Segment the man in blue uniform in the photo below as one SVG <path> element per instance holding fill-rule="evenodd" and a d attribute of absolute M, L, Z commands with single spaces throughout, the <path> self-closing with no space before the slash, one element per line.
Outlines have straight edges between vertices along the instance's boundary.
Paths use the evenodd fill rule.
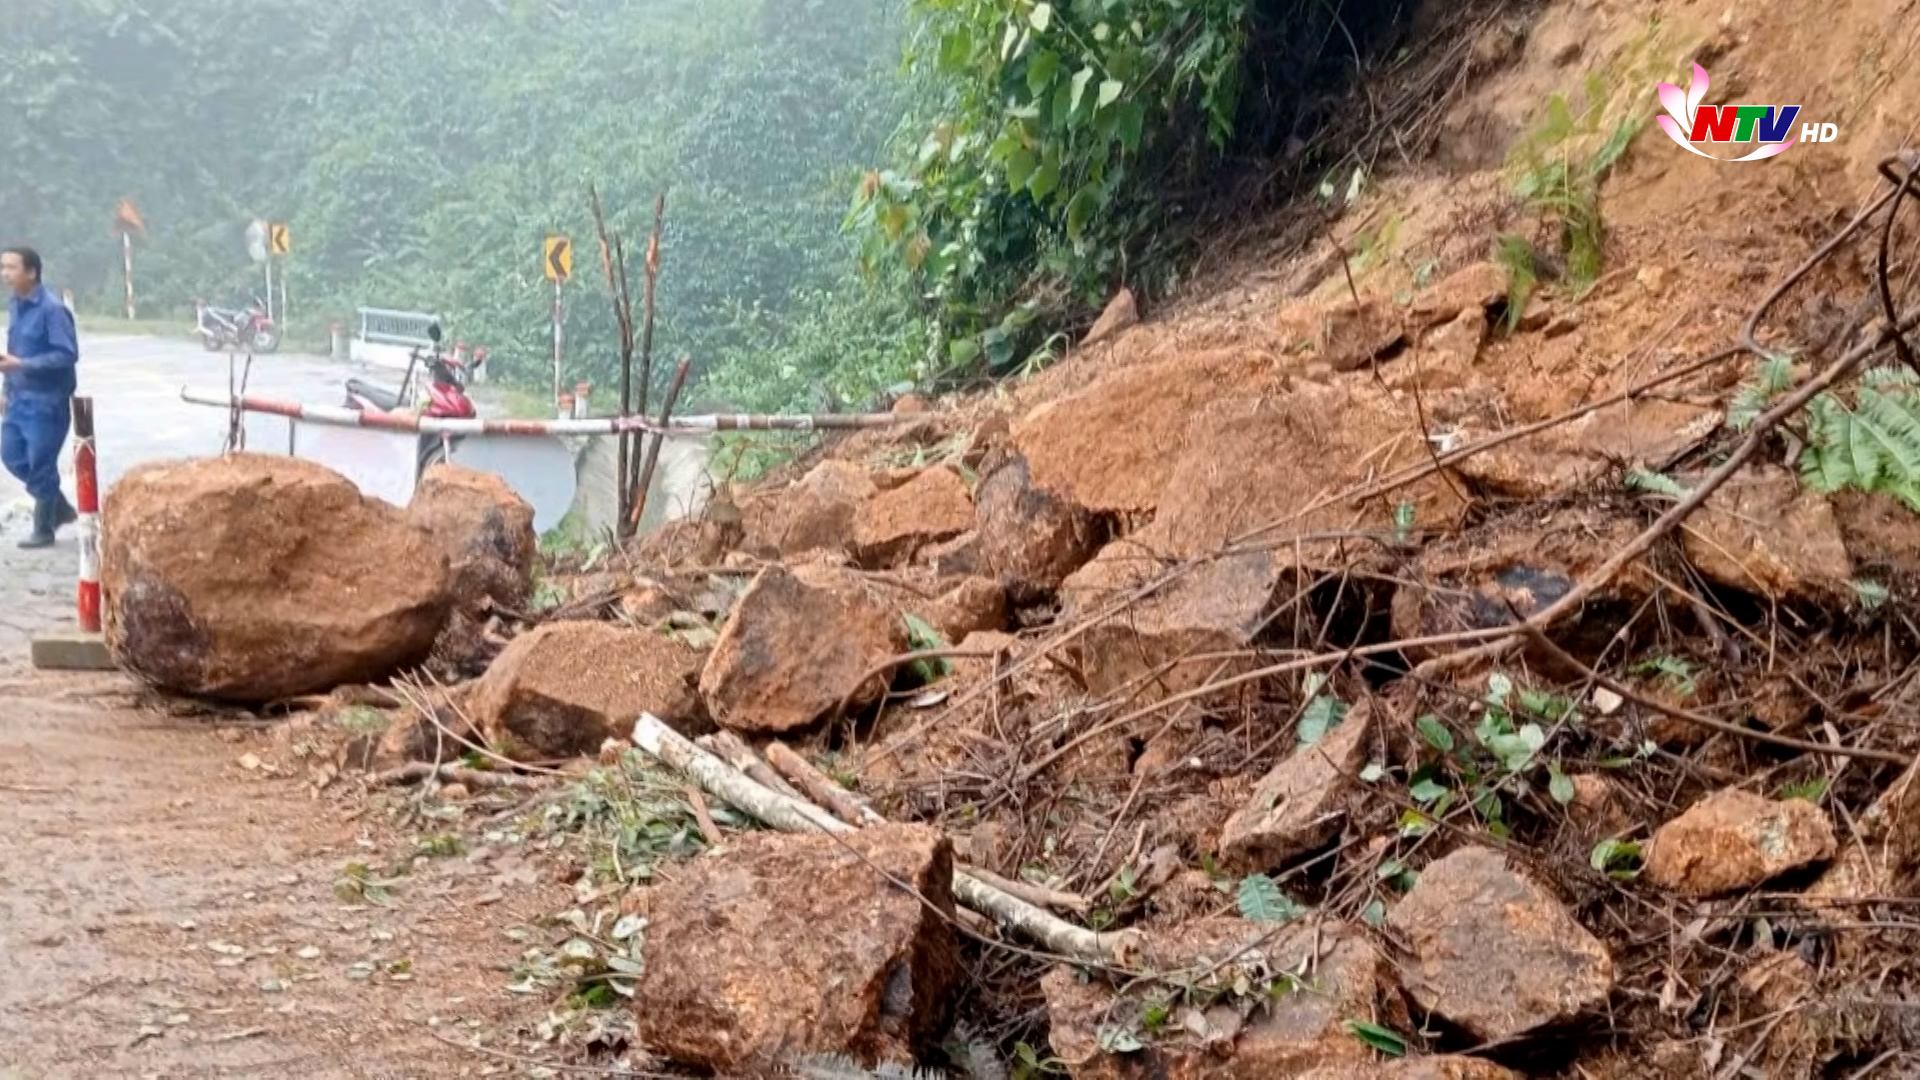
<path fill-rule="evenodd" d="M 22 548 L 51 547 L 57 529 L 77 520 L 77 514 L 60 489 L 58 461 L 69 431 L 71 400 L 76 390 L 77 332 L 71 311 L 48 293 L 42 282 L 43 265 L 40 256 L 30 248 L 10 248 L 0 253 L 0 279 L 10 295 L 6 352 L 0 355 L 0 375 L 4 375 L 4 395 L 0 400 L 5 419 L 0 422 L 0 463 L 25 485 L 35 504 L 32 532 L 19 543 Z"/>

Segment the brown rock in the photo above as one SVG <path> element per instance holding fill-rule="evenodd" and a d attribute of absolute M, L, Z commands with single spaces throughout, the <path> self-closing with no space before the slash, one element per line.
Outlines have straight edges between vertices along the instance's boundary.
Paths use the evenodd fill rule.
<path fill-rule="evenodd" d="M 1426 866 L 1413 890 L 1388 915 L 1388 925 L 1408 943 L 1412 956 L 1401 968 L 1402 983 L 1421 1009 L 1439 1015 L 1482 1041 L 1506 1040 L 1570 1020 L 1605 1003 L 1614 983 L 1614 967 L 1606 948 L 1570 916 L 1561 903 L 1530 877 L 1509 867 L 1503 854 L 1489 849 L 1469 846 Z"/>
<path fill-rule="evenodd" d="M 1441 477 L 1428 477 L 1396 492 L 1392 499 L 1376 499 L 1357 506 L 1344 501 L 1318 506 L 1329 495 L 1373 477 L 1429 460 L 1412 404 L 1402 407 L 1372 385 L 1318 386 L 1300 383 L 1291 393 L 1218 402 L 1193 418 L 1183 449 L 1166 485 L 1148 539 L 1164 552 L 1182 555 L 1206 553 L 1256 528 L 1282 522 L 1281 535 L 1356 529 L 1391 530 L 1397 502 L 1411 501 L 1420 528 L 1444 528 L 1458 521 L 1466 506 Z M 1332 549 L 1330 544 L 1307 544 L 1308 556 Z"/>
<path fill-rule="evenodd" d="M 1223 661 L 1218 654 L 1247 649 L 1271 609 L 1274 595 L 1287 573 L 1271 552 L 1253 551 L 1200 564 L 1127 610 L 1126 615 L 1105 620 L 1085 631 L 1075 645 L 1088 692 L 1102 696 L 1139 684 L 1138 705 L 1182 692 L 1250 666 L 1253 660 Z M 1096 575 L 1113 571 L 1088 564 Z M 1125 548 L 1116 559 L 1130 559 Z"/>
<path fill-rule="evenodd" d="M 1449 275 L 1415 297 L 1409 313 L 1409 320 L 1417 326 L 1428 327 L 1446 324 L 1465 314 L 1477 312 L 1483 319 L 1490 308 L 1505 303 L 1510 292 L 1506 272 L 1491 262 L 1482 261 L 1467 266 Z"/>
<path fill-rule="evenodd" d="M 1757 886 L 1783 873 L 1833 858 L 1838 844 L 1826 814 L 1812 802 L 1796 799 L 1774 801 L 1731 787 L 1705 798 L 1657 830 L 1646 854 L 1645 881 L 1688 897 L 1712 897 Z"/>
<path fill-rule="evenodd" d="M 564 622 L 543 625 L 515 639 L 474 686 L 470 710 L 493 749 L 517 760 L 546 760 L 594 754 L 606 738 L 627 739 L 640 713 L 649 711 L 679 729 L 696 735 L 701 713 L 691 685 L 700 663 L 699 654 L 667 636 L 608 623 Z"/>
<path fill-rule="evenodd" d="M 903 618 L 853 574 L 830 566 L 812 565 L 792 570 L 777 565 L 764 568 L 743 594 L 707 660 L 698 685 L 716 723 L 741 732 L 781 733 L 807 727 L 835 708 L 852 692 L 856 708 L 873 703 L 885 690 L 889 678 L 868 676 L 876 664 L 907 650 L 908 638 Z"/>
<path fill-rule="evenodd" d="M 1033 483 L 1093 513 L 1152 511 L 1158 504 L 1177 452 L 1184 445 L 1190 420 L 1205 405 L 1227 395 L 1252 372 L 1246 360 L 1235 354 L 1135 365 L 1108 372 L 1083 389 L 1035 408 L 1014 426 L 1013 445 L 1028 461 Z"/>
<path fill-rule="evenodd" d="M 944 1033 L 961 972 L 949 921 L 953 917 L 951 845 L 937 831 L 919 826 L 887 826 L 861 830 L 845 837 L 744 835 L 724 853 L 686 865 L 669 882 L 640 892 L 640 911 L 647 919 L 645 972 L 636 986 L 634 1013 L 640 1042 L 652 1051 L 684 1064 L 735 1076 L 805 1055 L 844 1054 L 865 1063 L 908 1060 Z M 919 896 L 888 881 L 888 876 L 912 886 Z"/>
<path fill-rule="evenodd" d="M 850 462 L 830 458 L 816 466 L 778 498 L 777 509 L 762 528 L 771 528 L 773 535 L 755 547 L 769 547 L 786 557 L 816 550 L 844 550 L 852 543 L 856 514 L 878 491 L 867 470 Z M 750 540 L 756 530 L 749 529 Z"/>
<path fill-rule="evenodd" d="M 1278 972 L 1311 971 L 1300 988 L 1281 989 L 1258 1006 L 1236 1006 L 1230 994 L 1211 1007 L 1179 1006 L 1165 1031 L 1140 1051 L 1121 1055 L 1101 1048 L 1101 1028 L 1137 1029 L 1145 1006 L 1137 997 L 1120 998 L 1102 982 L 1082 982 L 1070 968 L 1055 968 L 1043 978 L 1053 1050 L 1077 1080 L 1157 1076 L 1174 1080 L 1266 1080 L 1310 1074 L 1312 1070 L 1356 1068 L 1371 1064 L 1371 1052 L 1344 1030 L 1346 1019 L 1375 1016 L 1390 973 L 1363 935 L 1334 921 L 1306 920 L 1271 934 L 1272 928 L 1230 919 L 1211 919 L 1151 934 L 1144 950 L 1157 970 L 1178 970 L 1191 965 L 1211 966 L 1229 956 L 1239 955 L 1214 975 L 1211 985 L 1228 986 L 1244 974 L 1258 985 Z"/>
<path fill-rule="evenodd" d="M 871 567 L 893 566 L 910 559 L 919 548 L 960 535 L 974 525 L 974 508 L 966 483 L 954 469 L 939 467 L 923 470 L 913 479 L 866 502 L 855 515 L 853 539 L 855 551 L 863 563 Z"/>
<path fill-rule="evenodd" d="M 530 593 L 537 542 L 531 506 L 495 474 L 443 462 L 429 468 L 422 478 L 407 509 L 407 518 L 430 534 L 448 556 L 456 601 L 469 610 L 480 610 L 484 602 L 523 611 Z"/>
<path fill-rule="evenodd" d="M 373 682 L 425 660 L 451 608 L 447 557 L 424 531 L 410 523 L 399 509 L 360 494 L 350 481 L 325 467 L 290 457 L 236 453 L 226 457 L 140 466 L 126 474 L 108 493 L 103 510 L 102 579 L 106 640 L 119 666 L 156 686 L 182 693 L 254 703 L 325 691 L 339 684 Z"/>
<path fill-rule="evenodd" d="M 1909 582 L 1920 581 L 1920 516 L 1890 496 L 1843 489 L 1828 496 L 1856 570 L 1863 576 L 1876 576 L 1885 584 L 1888 577 L 1901 578 Z"/>
<path fill-rule="evenodd" d="M 1013 455 L 980 481 L 974 498 L 980 552 L 1017 604 L 1035 603 L 1054 591 L 1067 576 L 1085 564 L 1095 552 L 1095 536 L 1089 516 L 1066 499 L 1034 485 L 1026 459 Z"/>
<path fill-rule="evenodd" d="M 683 603 L 671 590 L 661 583 L 640 578 L 621 594 L 619 602 L 620 613 L 636 625 L 642 627 L 653 627 L 683 608 Z"/>
<path fill-rule="evenodd" d="M 1139 315 L 1134 295 L 1130 289 L 1122 287 L 1113 297 L 1081 342 L 1082 347 L 1088 347 L 1111 338 L 1139 323 Z"/>
<path fill-rule="evenodd" d="M 1677 402 L 1650 400 L 1610 406 L 1576 420 L 1466 458 L 1457 464 L 1458 472 L 1474 486 L 1492 494 L 1521 499 L 1548 499 L 1590 486 L 1623 467 L 1663 472 L 1718 428 L 1723 415 L 1717 411 Z M 1464 432 L 1469 442 L 1485 437 L 1483 433 Z"/>
<path fill-rule="evenodd" d="M 920 605 L 917 612 L 927 622 L 949 643 L 960 642 L 976 632 L 1001 630 L 1007 623 L 1006 594 L 998 583 L 984 578 L 967 578 L 929 604 Z"/>
<path fill-rule="evenodd" d="M 1441 367 L 1457 370 L 1469 368 L 1477 362 L 1489 328 L 1485 309 L 1478 307 L 1469 307 L 1455 319 L 1431 331 L 1422 340 L 1421 347 L 1431 353 Z"/>
<path fill-rule="evenodd" d="M 1324 845 L 1337 835 L 1345 818 L 1347 801 L 1355 788 L 1372 742 L 1371 705 L 1363 701 L 1315 744 L 1298 749 L 1272 769 L 1258 784 L 1251 799 L 1229 819 L 1221 835 L 1220 854 L 1230 864 L 1256 872 L 1274 868 Z"/>
<path fill-rule="evenodd" d="M 1300 1074 L 1292 1080 L 1520 1080 L 1522 1075 L 1490 1061 L 1469 1057 L 1444 1055 L 1405 1058 L 1386 1062 L 1372 1062 L 1324 1067 Z"/>
<path fill-rule="evenodd" d="M 1904 772 L 1853 822 L 1856 839 L 1842 845 L 1838 859 L 1808 890 L 1813 897 L 1854 899 L 1910 894 L 1914 887 L 1916 870 L 1920 870 L 1920 764 Z"/>
<path fill-rule="evenodd" d="M 1853 568 L 1841 530 L 1825 497 L 1802 489 L 1792 475 L 1779 468 L 1758 468 L 1737 474 L 1710 496 L 1704 506 L 1683 525 L 1683 547 L 1687 556 L 1705 577 L 1717 584 L 1781 601 L 1845 603 L 1852 599 Z"/>
<path fill-rule="evenodd" d="M 1397 310 L 1387 301 L 1363 295 L 1357 303 L 1350 297 L 1329 301 L 1306 299 L 1281 311 L 1277 326 L 1287 352 L 1327 362 L 1336 373 L 1363 369 L 1406 341 L 1406 329 Z"/>
<path fill-rule="evenodd" d="M 920 560 L 932 570 L 937 578 L 989 576 L 993 573 L 983 550 L 978 533 L 970 530 L 950 540 L 921 549 Z"/>
<path fill-rule="evenodd" d="M 925 396 L 918 393 L 909 393 L 903 395 L 894 402 L 891 411 L 896 414 L 903 415 L 915 415 L 929 412 L 932 408 L 931 404 Z"/>

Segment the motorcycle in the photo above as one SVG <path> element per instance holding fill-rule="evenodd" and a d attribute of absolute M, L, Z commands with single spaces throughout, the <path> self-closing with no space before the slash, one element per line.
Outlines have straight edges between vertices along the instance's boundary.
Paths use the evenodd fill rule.
<path fill-rule="evenodd" d="M 207 351 L 213 352 L 242 350 L 262 354 L 276 353 L 280 340 L 277 327 L 267 313 L 265 303 L 255 295 L 249 306 L 238 310 L 217 308 L 203 303 L 197 304 L 197 330 Z"/>
<path fill-rule="evenodd" d="M 390 413 L 413 410 L 415 403 L 414 378 L 416 370 L 423 366 L 427 376 L 426 401 L 419 413 L 424 417 L 438 419 L 470 419 L 477 416 L 477 409 L 465 391 L 468 378 L 485 360 L 484 350 L 476 352 L 471 366 L 457 355 L 448 355 L 440 351 L 442 332 L 437 323 L 426 331 L 432 344 L 428 350 L 415 347 L 399 389 L 391 391 L 357 378 L 351 378 L 346 382 L 347 407 L 363 412 Z M 431 464 L 446 460 L 458 437 L 423 432 L 420 438 L 419 463 L 422 475 Z"/>

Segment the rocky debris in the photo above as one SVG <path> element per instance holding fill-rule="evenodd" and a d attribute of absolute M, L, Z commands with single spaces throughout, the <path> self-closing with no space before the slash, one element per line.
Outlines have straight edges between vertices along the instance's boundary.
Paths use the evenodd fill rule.
<path fill-rule="evenodd" d="M 791 570 L 776 564 L 763 569 L 752 581 L 727 622 L 702 671 L 699 687 L 715 722 L 740 732 L 776 734 L 805 728 L 835 709 L 851 694 L 854 708 L 873 704 L 891 683 L 888 675 L 873 676 L 875 666 L 907 650 L 908 636 L 903 617 L 853 572 L 816 563 Z"/>
<path fill-rule="evenodd" d="M 977 530 L 970 530 L 947 541 L 931 545 L 921 550 L 919 560 L 939 578 L 957 578 L 993 575 Z"/>
<path fill-rule="evenodd" d="M 912 558 L 920 548 L 961 535 L 973 526 L 975 515 L 971 496 L 966 483 L 956 470 L 944 466 L 920 470 L 909 480 L 870 499 L 854 514 L 853 549 L 864 565 L 877 568 L 897 565 Z"/>
<path fill-rule="evenodd" d="M 1409 309 L 1408 320 L 1416 326 L 1425 329 L 1450 323 L 1464 315 L 1479 315 L 1483 322 L 1489 310 L 1506 303 L 1509 292 L 1506 272 L 1492 262 L 1483 261 L 1470 264 L 1450 274 L 1416 296 Z"/>
<path fill-rule="evenodd" d="M 1673 401 L 1653 399 L 1611 405 L 1581 418 L 1462 459 L 1454 468 L 1479 492 L 1517 499 L 1553 499 L 1590 487 L 1624 468 L 1663 473 L 1720 427 L 1723 415 L 1719 410 Z M 1467 427 L 1460 432 L 1464 442 L 1476 442 L 1490 434 Z"/>
<path fill-rule="evenodd" d="M 1224 988 L 1245 977 L 1255 988 L 1286 973 L 1306 972 L 1299 987 L 1281 987 L 1272 994 L 1222 995 L 1212 1006 L 1177 1005 L 1160 1035 L 1149 1034 L 1141 1023 L 1145 1005 L 1136 997 L 1121 998 L 1103 983 L 1083 981 L 1071 968 L 1055 968 L 1043 978 L 1053 1050 L 1077 1080 L 1155 1076 L 1233 1080 L 1299 1076 L 1320 1069 L 1354 1069 L 1371 1065 L 1372 1053 L 1344 1029 L 1347 1019 L 1376 1016 L 1391 973 L 1362 933 L 1338 923 L 1309 919 L 1280 930 L 1232 919 L 1208 919 L 1149 934 L 1143 949 L 1153 970 L 1173 971 L 1195 966 L 1210 967 L 1236 955 L 1208 983 Z M 1102 1032 L 1124 1031 L 1143 1045 L 1137 1052 L 1118 1053 Z"/>
<path fill-rule="evenodd" d="M 945 1032 L 961 968 L 949 921 L 953 916 L 951 845 L 937 831 L 916 825 L 867 828 L 844 837 L 760 834 L 742 837 L 721 854 L 693 862 L 637 897 L 646 924 L 646 968 L 636 987 L 634 1015 L 641 1044 L 675 1062 L 732 1075 L 808 1055 L 843 1054 L 865 1063 L 909 1061 Z"/>
<path fill-rule="evenodd" d="M 1456 372 L 1472 367 L 1478 360 L 1480 351 L 1489 330 L 1489 323 L 1483 308 L 1473 307 L 1463 311 L 1453 321 L 1441 325 L 1422 337 L 1421 348 L 1435 359 L 1442 369 Z M 1435 388 L 1435 383 L 1423 384 L 1423 390 Z"/>
<path fill-rule="evenodd" d="M 610 623 L 571 621 L 547 624 L 518 637 L 502 652 L 475 686 L 471 696 L 471 713 L 494 750 L 517 760 L 536 761 L 594 754 L 606 739 L 626 740 L 641 712 L 650 712 L 685 732 L 697 735 L 704 721 L 693 683 L 700 666 L 701 655 L 675 640 L 649 630 L 637 630 Z"/>
<path fill-rule="evenodd" d="M 1282 310 L 1277 320 L 1284 351 L 1324 362 L 1335 372 L 1348 372 L 1365 368 L 1406 343 L 1407 330 L 1400 313 L 1386 300 L 1362 295 L 1357 302 L 1350 297 L 1329 301 L 1307 300 Z"/>
<path fill-rule="evenodd" d="M 920 617 L 939 633 L 943 641 L 950 643 L 959 642 L 978 632 L 1002 630 L 1007 624 L 1006 593 L 997 582 L 984 578 L 972 577 L 962 580 L 952 588 L 929 603 L 903 605 Z"/>
<path fill-rule="evenodd" d="M 1088 347 L 1110 339 L 1139 323 L 1139 315 L 1134 293 L 1123 286 L 1113 297 L 1093 325 L 1082 339 L 1082 347 Z"/>
<path fill-rule="evenodd" d="M 1812 897 L 1855 899 L 1883 896 L 1909 895 L 1914 886 L 1916 871 L 1920 871 L 1920 765 L 1903 772 L 1853 823 L 1852 837 L 1840 847 L 1839 856 L 1808 891 Z"/>
<path fill-rule="evenodd" d="M 1401 967 L 1402 984 L 1422 1010 L 1442 1017 L 1480 1041 L 1499 1041 L 1527 1035 L 1570 1020 L 1605 1003 L 1614 985 L 1614 965 L 1604 945 L 1574 920 L 1560 902 L 1530 876 L 1509 866 L 1501 852 L 1468 846 L 1425 867 L 1412 891 L 1388 913 L 1388 926 L 1407 943 L 1412 955 Z"/>
<path fill-rule="evenodd" d="M 442 462 L 426 470 L 407 509 L 407 518 L 425 530 L 445 550 L 453 577 L 453 592 L 457 602 L 467 609 L 479 608 L 484 602 L 514 610 L 524 610 L 530 591 L 537 544 L 532 507 L 495 474 Z"/>
<path fill-rule="evenodd" d="M 1487 1060 L 1462 1056 L 1443 1055 L 1405 1058 L 1379 1063 L 1374 1062 L 1322 1067 L 1296 1076 L 1291 1080 L 1522 1080 L 1520 1074 Z"/>
<path fill-rule="evenodd" d="M 620 614 L 636 627 L 655 627 L 684 607 L 683 601 L 673 590 L 661 582 L 640 578 L 621 593 L 618 603 Z"/>
<path fill-rule="evenodd" d="M 1825 497 L 1802 488 L 1791 474 L 1780 468 L 1749 469 L 1731 477 L 1682 528 L 1683 551 L 1698 570 L 1711 582 L 1778 601 L 1845 603 L 1851 599 L 1854 571 L 1842 532 Z"/>
<path fill-rule="evenodd" d="M 856 517 L 862 507 L 879 492 L 867 470 L 849 461 L 830 459 L 821 462 L 776 498 L 746 516 L 746 542 L 750 550 L 790 557 L 817 550 L 840 551 L 852 545 Z"/>
<path fill-rule="evenodd" d="M 1404 467 L 1429 461 L 1412 403 L 1402 406 L 1371 385 L 1329 387 L 1300 383 L 1289 392 L 1223 400 L 1194 415 L 1176 463 L 1170 471 L 1154 522 L 1140 539 L 1169 554 L 1198 556 L 1253 530 L 1273 525 L 1275 538 L 1360 528 L 1392 532 L 1398 504 L 1409 501 L 1418 527 L 1440 529 L 1458 522 L 1466 506 L 1441 476 L 1426 477 L 1384 498 L 1317 506 L 1328 494 Z M 1331 542 L 1305 544 L 1308 559 L 1333 548 Z"/>
<path fill-rule="evenodd" d="M 1222 352 L 1113 370 L 1081 390 L 1038 406 L 1013 425 L 1013 446 L 1029 462 L 1031 482 L 1094 514 L 1152 511 L 1157 506 L 1178 453 L 1185 444 L 1190 419 L 1209 403 L 1228 395 L 1258 372 L 1258 358 Z"/>
<path fill-rule="evenodd" d="M 1606 776 L 1594 773 L 1584 773 L 1569 777 L 1573 787 L 1573 797 L 1567 805 L 1567 811 L 1585 845 L 1589 847 L 1608 837 L 1620 835 L 1630 830 L 1633 825 L 1623 806 L 1623 797 L 1617 784 Z"/>
<path fill-rule="evenodd" d="M 1199 564 L 1127 610 L 1124 615 L 1102 621 L 1084 632 L 1074 645 L 1088 692 L 1098 696 L 1139 688 L 1136 704 L 1157 700 L 1245 670 L 1252 659 L 1223 660 L 1220 654 L 1247 650 L 1261 629 L 1285 572 L 1272 552 L 1253 551 Z M 1116 573 L 1112 566 L 1096 568 L 1100 558 L 1080 573 Z M 1131 574 L 1138 564 L 1127 563 L 1120 573 Z M 1132 558 L 1123 547 L 1115 559 Z"/>
<path fill-rule="evenodd" d="M 341 684 L 374 682 L 426 659 L 451 607 L 448 559 L 432 539 L 395 507 L 362 495 L 348 479 L 320 465 L 288 457 L 239 453 L 220 458 L 139 466 L 125 475 L 105 498 L 102 570 L 106 639 L 121 667 L 164 690 L 239 702 L 259 703 L 324 691 Z"/>
<path fill-rule="evenodd" d="M 1530 512 L 1492 520 L 1470 531 L 1427 544 L 1415 560 L 1392 599 L 1392 632 L 1397 639 L 1409 640 L 1505 626 L 1534 615 L 1562 598 L 1639 532 L 1637 520 L 1585 507 L 1538 514 Z M 1652 588 L 1652 580 L 1637 568 L 1621 573 L 1585 603 L 1546 630 L 1557 644 L 1577 657 L 1592 658 L 1608 647 Z M 1416 663 L 1453 648 L 1449 646 L 1413 646 L 1405 652 Z"/>
<path fill-rule="evenodd" d="M 1831 859 L 1837 848 L 1835 834 L 1824 812 L 1815 803 L 1798 799 L 1773 801 L 1737 788 L 1729 788 L 1703 799 L 1656 831 L 1646 854 L 1644 880 L 1687 897 L 1713 897 L 1755 887 L 1784 873 Z"/>
<path fill-rule="evenodd" d="M 1090 517 L 1066 499 L 1034 485 L 1026 460 L 1013 454 L 980 480 L 974 495 L 979 553 L 1016 603 L 1034 603 L 1053 593 L 1067 577 L 1087 562 L 1095 553 L 1096 535 Z"/>
<path fill-rule="evenodd" d="M 1872 575 L 1889 584 L 1888 578 L 1904 581 L 1910 587 L 1920 580 L 1920 516 L 1890 496 L 1844 489 L 1827 496 L 1857 572 L 1863 576 Z"/>
<path fill-rule="evenodd" d="M 1274 868 L 1320 847 L 1337 836 L 1372 743 L 1372 705 L 1365 701 L 1350 710 L 1343 720 L 1312 744 L 1298 748 L 1257 783 L 1252 798 L 1228 820 L 1220 839 L 1220 854 L 1226 863 L 1258 872 Z"/>

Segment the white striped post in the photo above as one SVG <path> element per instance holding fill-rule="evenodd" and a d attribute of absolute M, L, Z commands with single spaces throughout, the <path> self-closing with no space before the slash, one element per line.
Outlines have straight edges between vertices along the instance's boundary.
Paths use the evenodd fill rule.
<path fill-rule="evenodd" d="M 88 633 L 99 633 L 102 628 L 102 604 L 99 561 L 99 507 L 93 405 L 89 397 L 74 397 L 71 405 L 75 447 L 76 495 L 78 519 L 79 579 L 77 594 L 78 616 L 81 629 Z"/>

